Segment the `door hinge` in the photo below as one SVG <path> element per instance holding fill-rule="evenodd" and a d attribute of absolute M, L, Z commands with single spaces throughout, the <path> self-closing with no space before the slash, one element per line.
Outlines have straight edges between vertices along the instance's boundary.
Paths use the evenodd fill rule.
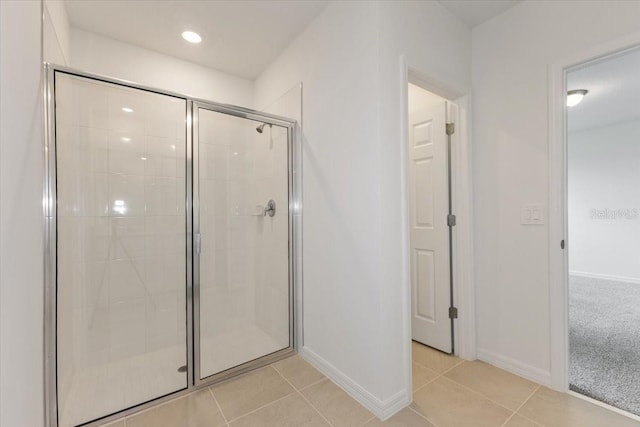
<path fill-rule="evenodd" d="M 560 245 L 561 249 L 564 249 L 565 247 L 565 240 L 561 240 Z"/>
<path fill-rule="evenodd" d="M 449 318 L 452 319 L 457 319 L 458 317 L 458 309 L 455 307 L 450 307 L 449 310 Z"/>
<path fill-rule="evenodd" d="M 446 134 L 449 135 L 453 135 L 455 132 L 455 123 L 446 123 Z"/>
<path fill-rule="evenodd" d="M 201 252 L 201 234 L 199 233 L 195 233 L 194 236 L 194 250 L 196 255 L 199 255 Z"/>
<path fill-rule="evenodd" d="M 452 214 L 449 214 L 447 217 L 447 225 L 450 227 L 452 227 L 456 225 L 456 216 Z"/>

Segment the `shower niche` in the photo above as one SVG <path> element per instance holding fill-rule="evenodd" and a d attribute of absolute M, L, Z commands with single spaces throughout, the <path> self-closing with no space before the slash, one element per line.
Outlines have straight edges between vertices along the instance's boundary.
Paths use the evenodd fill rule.
<path fill-rule="evenodd" d="M 204 101 L 59 67 L 48 67 L 46 83 L 47 115 L 47 174 L 45 202 L 48 253 L 46 293 L 47 405 L 50 426 L 98 425 L 282 358 L 295 351 L 294 316 L 294 209 L 299 206 L 293 182 L 295 121 L 247 109 Z"/>

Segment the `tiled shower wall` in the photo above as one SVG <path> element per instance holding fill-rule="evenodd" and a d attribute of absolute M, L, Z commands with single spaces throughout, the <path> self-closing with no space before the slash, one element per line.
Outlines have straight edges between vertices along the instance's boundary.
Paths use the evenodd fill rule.
<path fill-rule="evenodd" d="M 289 266 L 288 259 L 288 228 L 289 224 L 288 209 L 288 152 L 287 147 L 288 137 L 286 128 L 275 126 L 267 129 L 261 134 L 252 135 L 254 140 L 253 182 L 256 190 L 255 203 L 266 203 L 270 198 L 277 202 L 277 213 L 273 218 L 265 217 L 256 224 L 256 241 L 255 288 L 256 296 L 255 313 L 256 323 L 262 330 L 284 346 L 288 344 L 289 337 L 288 322 L 289 305 L 288 291 Z"/>
<path fill-rule="evenodd" d="M 280 349 L 289 346 L 288 241 L 288 181 L 287 132 L 285 128 L 265 126 L 262 134 L 257 132 L 258 122 L 201 109 L 199 114 L 200 186 L 200 230 L 202 235 L 200 313 L 200 336 L 203 341 L 201 360 L 202 375 L 206 376 Z M 276 216 L 264 216 L 264 209 L 271 198 L 276 202 Z"/>
<path fill-rule="evenodd" d="M 169 97 L 58 74 L 56 78 L 56 119 L 58 246 L 58 369 L 60 404 L 64 409 L 65 399 L 72 390 L 74 378 L 96 372 L 100 369 L 120 369 L 124 360 L 139 357 L 141 361 L 154 362 L 146 356 L 171 348 L 179 347 L 173 358 L 165 359 L 165 366 L 157 366 L 158 375 L 169 371 L 174 378 L 175 389 L 186 386 L 186 375 L 175 375 L 176 368 L 186 363 L 185 292 L 186 257 L 185 216 L 185 186 L 186 154 L 185 101 Z M 174 390 L 155 390 L 156 395 L 131 397 L 136 403 Z"/>
<path fill-rule="evenodd" d="M 251 309 L 254 299 L 254 272 L 248 268 L 248 262 L 254 258 L 253 238 L 248 231 L 251 219 L 248 202 L 251 198 L 251 189 L 247 175 L 249 171 L 247 159 L 251 145 L 247 139 L 247 129 L 242 119 L 201 109 L 199 119 L 200 225 L 202 248 L 200 268 L 201 304 L 200 320 L 202 337 L 216 336 L 254 323 L 254 318 Z"/>

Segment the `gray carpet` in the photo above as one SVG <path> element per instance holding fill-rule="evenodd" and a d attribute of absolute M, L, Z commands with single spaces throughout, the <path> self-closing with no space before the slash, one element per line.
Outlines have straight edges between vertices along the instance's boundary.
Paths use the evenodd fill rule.
<path fill-rule="evenodd" d="M 570 389 L 582 394 L 635 414 L 640 416 L 640 285 L 599 279 L 592 279 L 570 276 Z"/>

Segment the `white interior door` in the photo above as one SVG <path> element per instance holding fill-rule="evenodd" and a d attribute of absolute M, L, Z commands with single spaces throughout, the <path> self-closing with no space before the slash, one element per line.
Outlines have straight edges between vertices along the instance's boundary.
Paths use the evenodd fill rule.
<path fill-rule="evenodd" d="M 412 287 L 412 339 L 448 353 L 452 352 L 452 335 L 449 308 L 451 304 L 449 238 L 447 219 L 449 210 L 448 170 L 446 123 L 447 102 L 443 100 L 428 106 L 410 111 L 408 159 L 409 163 L 411 279 Z"/>

